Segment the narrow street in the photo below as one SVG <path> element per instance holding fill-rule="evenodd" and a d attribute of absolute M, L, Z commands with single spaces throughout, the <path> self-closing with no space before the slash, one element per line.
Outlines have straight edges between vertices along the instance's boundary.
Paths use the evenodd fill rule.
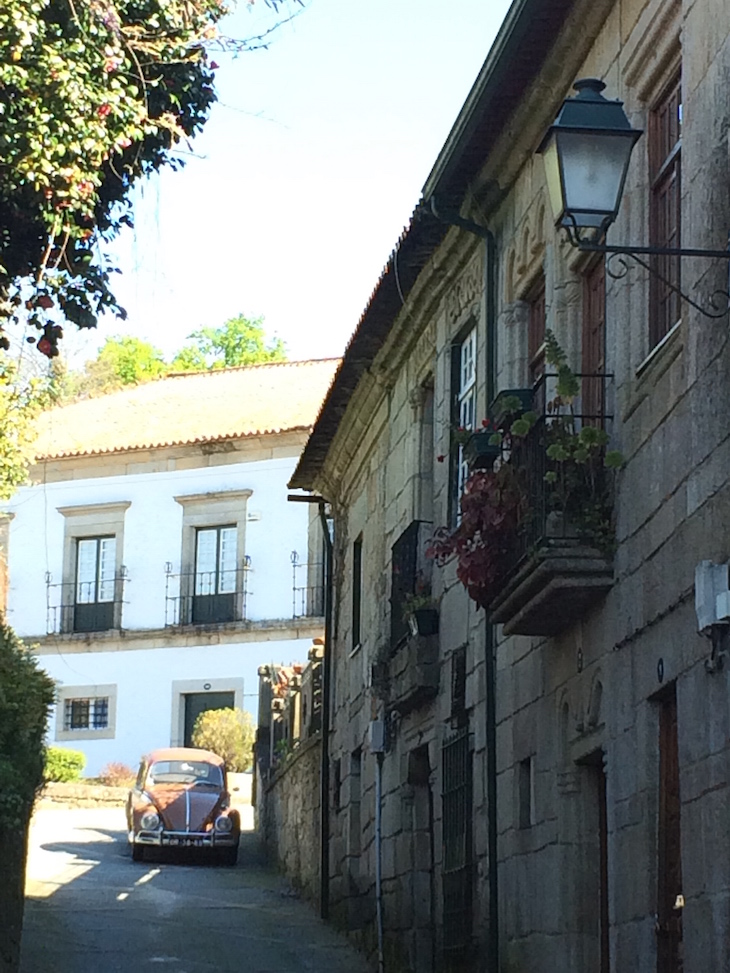
<path fill-rule="evenodd" d="M 311 970 L 320 973 L 366 973 L 367 966 L 343 938 L 320 921 L 311 907 L 291 896 L 282 877 L 264 866 L 253 831 L 242 834 L 239 862 L 235 868 L 215 867 L 200 861 L 159 858 L 134 864 L 127 848 L 122 809 L 51 809 L 39 809 L 34 817 L 29 854 L 26 913 L 20 973 L 128 973 L 163 969 L 175 973 L 304 973 Z"/>

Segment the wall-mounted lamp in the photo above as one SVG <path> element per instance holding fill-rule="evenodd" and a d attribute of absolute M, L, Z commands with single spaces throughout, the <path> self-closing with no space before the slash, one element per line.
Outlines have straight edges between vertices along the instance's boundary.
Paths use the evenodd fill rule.
<path fill-rule="evenodd" d="M 538 150 L 543 155 L 549 195 L 557 224 L 565 229 L 572 245 L 581 250 L 630 257 L 658 277 L 685 300 L 708 317 L 720 317 L 728 312 L 730 297 L 724 291 L 725 304 L 721 309 L 711 301 L 711 309 L 703 308 L 659 274 L 642 256 L 668 256 L 730 259 L 730 250 L 716 250 L 608 245 L 604 242 L 607 230 L 617 217 L 633 147 L 643 133 L 632 127 L 620 101 L 603 97 L 604 83 L 598 79 L 588 78 L 575 82 L 576 96 L 566 98 L 555 121 L 546 134 Z M 621 271 L 613 276 L 624 276 Z"/>

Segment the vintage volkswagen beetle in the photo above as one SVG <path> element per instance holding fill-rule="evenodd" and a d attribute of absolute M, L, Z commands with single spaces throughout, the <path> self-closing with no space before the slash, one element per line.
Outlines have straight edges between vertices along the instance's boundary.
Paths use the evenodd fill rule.
<path fill-rule="evenodd" d="M 130 790 L 126 806 L 128 836 L 134 861 L 143 860 L 145 847 L 203 848 L 225 865 L 236 864 L 240 831 L 240 817 L 236 810 L 231 810 L 224 761 L 215 754 L 205 750 L 189 748 L 167 748 L 156 750 L 143 758 L 134 787 Z"/>

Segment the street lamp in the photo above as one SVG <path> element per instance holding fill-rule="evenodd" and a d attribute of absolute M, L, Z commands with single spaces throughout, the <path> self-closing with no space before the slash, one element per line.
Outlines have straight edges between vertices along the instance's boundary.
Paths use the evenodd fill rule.
<path fill-rule="evenodd" d="M 574 83 L 577 95 L 565 99 L 553 125 L 549 128 L 537 152 L 543 155 L 548 189 L 556 224 L 565 229 L 572 245 L 583 251 L 608 254 L 607 271 L 611 274 L 610 259 L 616 256 L 632 258 L 704 315 L 716 318 L 724 316 L 730 308 L 730 296 L 724 291 L 715 293 L 724 299 L 721 307 L 711 297 L 709 309 L 701 306 L 660 274 L 654 261 L 641 260 L 642 256 L 696 257 L 730 259 L 730 244 L 727 250 L 641 246 L 607 245 L 605 241 L 607 230 L 617 217 L 633 147 L 643 133 L 632 127 L 620 101 L 603 97 L 604 82 L 588 77 Z M 621 270 L 610 275 L 621 278 L 628 268 L 622 259 Z"/>
<path fill-rule="evenodd" d="M 632 128 L 620 101 L 610 101 L 601 94 L 606 85 L 598 79 L 588 78 L 575 82 L 576 96 L 566 98 L 555 121 L 548 131 L 538 151 L 543 154 L 550 198 L 556 223 L 567 229 L 572 241 L 579 244 L 587 238 L 594 243 L 603 238 L 609 226 L 617 216 L 632 150 L 643 131 Z"/>

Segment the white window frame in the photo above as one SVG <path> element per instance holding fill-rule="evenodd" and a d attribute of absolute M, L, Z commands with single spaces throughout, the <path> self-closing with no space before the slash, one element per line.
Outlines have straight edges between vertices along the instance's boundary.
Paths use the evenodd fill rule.
<path fill-rule="evenodd" d="M 477 329 L 475 325 L 459 344 L 460 351 L 459 386 L 456 397 L 459 416 L 459 428 L 470 431 L 474 431 L 476 427 L 476 385 L 477 363 Z M 466 480 L 469 475 L 469 469 L 464 457 L 464 445 L 459 442 L 457 460 L 457 498 L 461 498 Z"/>

